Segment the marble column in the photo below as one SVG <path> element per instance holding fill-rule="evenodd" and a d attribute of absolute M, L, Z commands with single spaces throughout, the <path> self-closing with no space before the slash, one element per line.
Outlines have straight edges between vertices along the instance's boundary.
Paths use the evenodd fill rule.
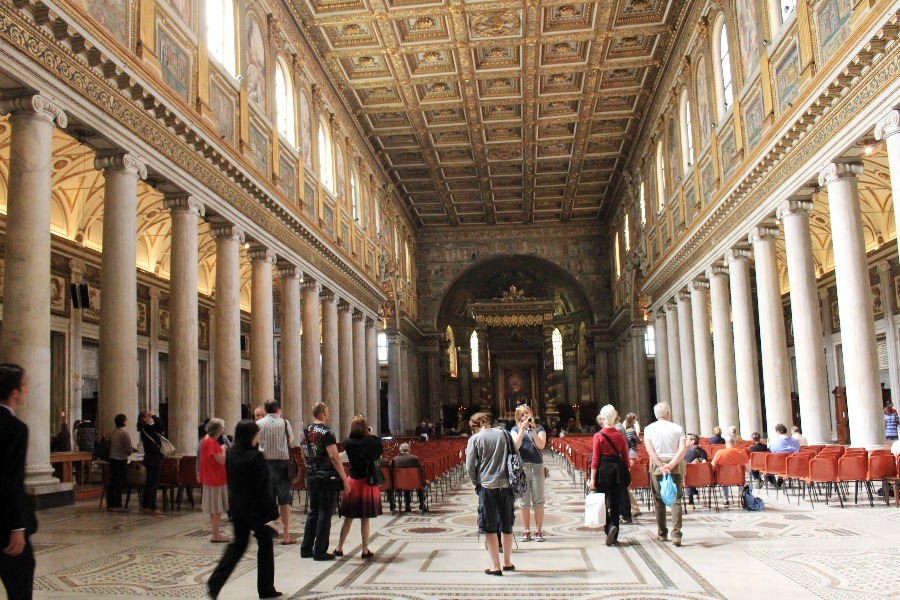
<path fill-rule="evenodd" d="M 103 251 L 101 260 L 99 400 L 99 431 L 104 434 L 114 429 L 114 416 L 120 413 L 127 415 L 132 428 L 138 411 L 137 391 L 136 354 L 137 350 L 136 309 L 137 274 L 136 269 L 137 188 L 138 180 L 147 177 L 146 165 L 131 154 L 108 155 L 95 158 L 95 168 L 104 170 L 105 184 L 103 215 Z M 185 448 L 176 448 L 183 453 Z"/>
<path fill-rule="evenodd" d="M 322 366 L 322 400 L 330 406 L 331 425 L 334 430 L 342 434 L 349 434 L 350 421 L 345 419 L 344 407 L 345 397 L 340 394 L 339 374 L 344 365 L 339 360 L 339 345 L 338 302 L 334 292 L 326 289 L 320 293 L 321 326 L 322 330 L 321 350 L 322 356 L 321 362 Z"/>
<path fill-rule="evenodd" d="M 898 329 L 896 321 L 893 316 L 896 305 L 895 297 L 888 291 L 892 289 L 891 266 L 886 260 L 880 262 L 876 267 L 882 291 L 882 307 L 884 314 L 885 331 L 889 368 L 890 389 L 900 391 L 900 353 L 898 353 Z"/>
<path fill-rule="evenodd" d="M 169 366 L 168 371 L 169 411 L 168 434 L 178 453 L 195 454 L 199 413 L 198 320 L 198 274 L 199 252 L 198 219 L 205 215 L 205 209 L 202 203 L 190 195 L 167 196 L 163 205 L 171 212 L 172 224 L 170 259 L 170 293 L 169 297 L 170 329 L 173 333 L 169 340 Z"/>
<path fill-rule="evenodd" d="M 694 344 L 695 344 L 691 300 L 690 294 L 686 292 L 679 292 L 676 296 L 679 327 L 683 395 L 684 403 L 684 423 L 678 423 L 683 425 L 686 432 L 701 434 L 698 404 L 697 377 Z"/>
<path fill-rule="evenodd" d="M 343 300 L 338 305 L 338 343 L 339 365 L 339 394 L 341 399 L 340 410 L 340 420 L 343 425 L 340 433 L 344 436 L 348 435 L 350 423 L 354 414 L 355 391 L 352 319 L 352 306 L 347 302 Z"/>
<path fill-rule="evenodd" d="M 809 217 L 813 204 L 810 197 L 786 200 L 778 207 L 777 214 L 784 228 L 787 267 L 790 285 L 790 296 L 800 414 L 803 433 L 812 444 L 831 444 L 830 397 L 827 385 L 821 314 L 819 308 Z"/>
<path fill-rule="evenodd" d="M 729 292 L 728 270 L 721 266 L 714 266 L 707 269 L 706 274 L 710 286 L 711 315 L 713 330 L 713 347 L 715 366 L 715 391 L 717 400 L 718 424 L 725 430 L 731 426 L 738 427 L 739 419 L 734 349 L 731 318 L 731 306 Z"/>
<path fill-rule="evenodd" d="M 282 289 L 281 304 L 281 351 L 280 355 L 281 389 L 281 404 L 284 415 L 292 424 L 296 433 L 301 423 L 311 420 L 304 415 L 302 406 L 301 335 L 301 302 L 300 287 L 303 273 L 300 268 L 288 263 L 283 263 L 277 267 Z"/>
<path fill-rule="evenodd" d="M 371 418 L 367 413 L 368 403 L 366 394 L 367 390 L 365 319 L 362 311 L 354 310 L 352 327 L 353 351 L 354 395 L 354 403 L 355 413 L 365 416 L 368 422 Z"/>
<path fill-rule="evenodd" d="M 244 242 L 244 233 L 238 226 L 228 224 L 214 226 L 211 231 L 216 244 L 215 289 L 215 327 L 214 352 L 215 356 L 214 387 L 214 415 L 225 420 L 228 431 L 232 431 L 241 417 L 241 323 L 240 300 L 241 286 L 240 263 L 240 249 Z"/>
<path fill-rule="evenodd" d="M 392 435 L 401 435 L 401 408 L 403 383 L 401 381 L 401 340 L 397 333 L 388 334 L 388 409 L 389 429 Z M 461 402 L 468 404 L 468 398 L 460 397 Z M 462 368 L 459 374 L 462 378 Z"/>
<path fill-rule="evenodd" d="M 631 341 L 631 360 L 633 368 L 635 392 L 632 398 L 632 412 L 636 413 L 641 423 L 647 422 L 650 418 L 651 413 L 649 381 L 646 348 L 646 327 L 639 327 L 633 329 Z M 576 388 L 571 396 L 570 404 L 578 401 Z"/>
<path fill-rule="evenodd" d="M 68 348 L 70 359 L 70 367 L 72 375 L 83 373 L 82 358 L 82 351 L 83 339 L 82 335 L 83 323 L 82 310 L 72 310 L 70 314 Z M 70 424 L 77 420 L 83 419 L 82 409 L 83 387 L 83 378 L 80 376 L 73 379 L 69 395 L 67 417 Z M 86 271 L 86 266 L 83 260 L 78 258 L 74 258 L 69 261 L 71 275 L 70 284 L 80 284 L 84 282 L 84 275 Z"/>
<path fill-rule="evenodd" d="M 655 361 L 655 368 L 657 395 L 657 401 L 671 404 L 670 396 L 668 336 L 666 318 L 664 310 L 659 310 L 654 313 L 654 331 L 656 348 Z"/>
<path fill-rule="evenodd" d="M 381 423 L 379 389 L 379 368 L 377 338 L 378 333 L 375 320 L 368 317 L 365 321 L 366 355 L 366 393 L 367 415 L 369 415 L 369 421 L 377 435 L 381 430 Z"/>
<path fill-rule="evenodd" d="M 780 423 L 790 428 L 792 423 L 790 364 L 787 352 L 786 333 L 778 267 L 776 257 L 775 241 L 779 233 L 778 229 L 767 227 L 757 227 L 750 234 L 748 239 L 752 246 L 755 257 L 761 349 L 766 417 L 769 438 L 776 437 L 775 426 Z"/>
<path fill-rule="evenodd" d="M 682 377 L 681 344 L 677 308 L 677 303 L 674 299 L 667 302 L 665 306 L 666 324 L 668 336 L 667 345 L 669 360 L 669 395 L 673 421 L 683 425 L 685 421 L 684 402 L 684 395 Z"/>
<path fill-rule="evenodd" d="M 900 198 L 900 134 L 900 114 L 899 110 L 890 110 L 875 126 L 875 140 L 884 140 L 887 150 L 892 194 L 892 198 Z M 893 210 L 894 214 L 896 230 L 900 232 L 900 210 Z M 892 387 L 892 391 L 896 389 L 899 394 L 900 390 Z"/>
<path fill-rule="evenodd" d="M 301 362 L 303 374 L 302 388 L 303 392 L 303 421 L 309 423 L 312 419 L 312 408 L 322 399 L 321 370 L 320 294 L 321 290 L 321 284 L 309 277 L 305 277 L 301 285 L 302 305 L 302 351 Z"/>
<path fill-rule="evenodd" d="M 67 117 L 61 109 L 44 96 L 34 95 L 0 100 L 0 113 L 10 115 L 9 177 L 7 187 L 7 218 L 5 234 L 2 346 L 2 361 L 22 366 L 28 376 L 29 396 L 25 404 L 18 409 L 18 415 L 30 428 L 24 481 L 29 492 L 55 491 L 58 484 L 49 461 L 51 428 L 59 424 L 52 419 L 50 390 L 51 372 L 50 328 L 51 320 L 50 294 L 51 236 L 50 232 L 51 210 L 52 144 L 54 126 L 67 127 Z M 132 315 L 135 311 L 136 297 L 132 295 Z M 129 356 L 136 356 L 136 347 L 132 345 Z M 134 258 L 132 254 L 132 279 L 135 275 Z M 132 387 L 132 397 L 136 398 L 136 387 Z M 134 334 L 135 319 L 130 323 Z"/>
<path fill-rule="evenodd" d="M 251 248 L 248 254 L 251 261 L 251 333 L 250 340 L 251 406 L 257 407 L 274 398 L 274 318 L 272 269 L 277 259 L 275 253 L 264 247 L 256 246 Z"/>
<path fill-rule="evenodd" d="M 595 372 L 594 385 L 595 401 L 599 407 L 605 406 L 610 400 L 610 387 L 608 363 L 608 350 L 605 342 L 599 341 L 595 335 L 594 342 Z"/>
<path fill-rule="evenodd" d="M 725 258 L 728 265 L 732 310 L 735 363 L 739 419 L 739 432 L 743 439 L 749 439 L 753 432 L 762 432 L 762 420 L 755 318 L 751 287 L 750 266 L 750 251 L 742 248 L 733 248 L 726 253 Z"/>
<path fill-rule="evenodd" d="M 853 446 L 882 447 L 885 440 L 877 346 L 875 336 L 870 277 L 868 271 L 857 178 L 863 171 L 862 163 L 832 162 L 819 174 L 819 185 L 827 187 L 835 265 L 839 313 L 842 324 L 841 335 L 851 443 Z"/>
<path fill-rule="evenodd" d="M 833 343 L 833 337 L 831 304 L 831 300 L 828 288 L 819 290 L 818 295 L 819 303 L 823 324 L 823 332 L 825 347 L 825 351 L 827 386 L 830 396 L 828 407 L 830 415 L 831 439 L 835 439 L 836 435 L 837 423 L 832 391 L 839 385 L 836 369 L 836 364 L 835 347 Z"/>
<path fill-rule="evenodd" d="M 695 368 L 697 376 L 698 407 L 700 426 L 698 433 L 705 435 L 712 435 L 713 428 L 719 424 L 717 411 L 716 400 L 715 374 L 712 341 L 710 330 L 709 299 L 709 285 L 707 281 L 695 280 L 688 285 L 690 291 L 694 340 Z"/>

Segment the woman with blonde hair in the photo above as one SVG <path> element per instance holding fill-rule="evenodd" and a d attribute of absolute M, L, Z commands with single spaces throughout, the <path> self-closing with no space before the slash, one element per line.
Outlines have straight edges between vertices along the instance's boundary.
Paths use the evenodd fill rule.
<path fill-rule="evenodd" d="M 226 454 L 226 445 L 219 445 L 218 438 L 225 430 L 225 421 L 219 418 L 211 418 L 207 424 L 206 429 L 207 434 L 202 441 L 199 458 L 200 464 L 200 481 L 203 485 L 202 498 L 202 512 L 210 514 L 212 533 L 210 541 L 214 543 L 227 543 L 232 540 L 222 536 L 220 528 L 221 514 L 228 511 L 228 500 L 227 479 L 225 466 Z"/>
<path fill-rule="evenodd" d="M 521 509 L 524 531 L 522 537 L 523 542 L 534 540 L 538 542 L 544 542 L 542 530 L 544 515 L 544 484 L 545 474 L 542 453 L 547 441 L 547 434 L 543 427 L 534 422 L 533 414 L 529 406 L 523 404 L 517 407 L 515 414 L 516 425 L 511 430 L 513 440 L 519 453 L 527 484 L 526 494 L 516 502 Z M 531 510 L 534 510 L 535 524 L 535 531 L 533 535 L 530 530 L 531 518 Z"/>
<path fill-rule="evenodd" d="M 601 410 L 597 420 L 602 427 L 594 436 L 590 475 L 590 488 L 606 494 L 606 545 L 610 546 L 617 543 L 618 538 L 620 514 L 620 503 L 623 487 L 627 488 L 630 482 L 628 450 L 625 438 L 614 426 L 619 415 L 613 406 L 605 405 Z"/>
<path fill-rule="evenodd" d="M 370 433 L 365 416 L 359 415 L 352 418 L 349 437 L 343 442 L 350 466 L 349 473 L 350 491 L 342 494 L 340 512 L 344 519 L 340 534 L 339 542 L 334 552 L 334 556 L 343 556 L 343 545 L 348 535 L 354 518 L 359 518 L 361 523 L 362 554 L 361 558 L 368 559 L 375 555 L 368 547 L 370 526 L 369 520 L 382 514 L 380 485 L 370 480 L 370 476 L 378 466 L 376 462 L 383 454 L 382 440 Z"/>

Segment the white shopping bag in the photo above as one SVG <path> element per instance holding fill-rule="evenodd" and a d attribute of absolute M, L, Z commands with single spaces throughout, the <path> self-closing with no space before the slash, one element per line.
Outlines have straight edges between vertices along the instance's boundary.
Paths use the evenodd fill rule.
<path fill-rule="evenodd" d="M 585 498 L 585 507 L 584 520 L 585 526 L 598 526 L 605 525 L 606 521 L 606 506 L 604 493 L 590 493 Z"/>

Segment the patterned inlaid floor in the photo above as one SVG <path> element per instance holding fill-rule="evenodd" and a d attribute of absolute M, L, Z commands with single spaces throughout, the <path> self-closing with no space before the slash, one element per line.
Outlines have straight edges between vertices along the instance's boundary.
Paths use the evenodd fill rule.
<path fill-rule="evenodd" d="M 900 561 L 900 510 L 879 505 L 817 506 L 762 494 L 767 502 L 764 513 L 746 513 L 735 507 L 717 512 L 703 508 L 685 515 L 683 548 L 657 541 L 655 520 L 644 504 L 643 516 L 621 530 L 619 547 L 607 548 L 599 528 L 584 526 L 581 486 L 548 454 L 552 475 L 547 484 L 546 543 L 517 541 L 512 557 L 517 569 L 501 578 L 482 574 L 489 564 L 483 538 L 476 535 L 476 498 L 472 486 L 464 481 L 432 505 L 430 513 L 388 513 L 372 522 L 371 546 L 377 558 L 367 561 L 360 559 L 359 525 L 355 522 L 342 559 L 329 564 L 299 558 L 299 546 L 276 546 L 276 586 L 287 597 L 302 600 L 476 600 L 526 598 L 565 600 L 630 599 L 660 600 L 750 597 L 752 593 L 778 590 L 778 596 L 796 599 L 846 599 L 899 598 L 895 567 Z M 94 502 L 40 513 L 41 531 L 33 539 L 38 563 L 35 598 L 44 599 L 203 598 L 206 581 L 225 547 L 209 543 L 209 521 L 200 512 L 176 511 L 161 519 L 130 514 L 109 514 Z M 221 596 L 225 600 L 256 598 L 255 547 L 253 543 Z M 302 498 L 292 512 L 291 530 L 300 537 L 304 521 Z M 340 524 L 336 518 L 332 528 L 332 549 L 337 541 Z"/>

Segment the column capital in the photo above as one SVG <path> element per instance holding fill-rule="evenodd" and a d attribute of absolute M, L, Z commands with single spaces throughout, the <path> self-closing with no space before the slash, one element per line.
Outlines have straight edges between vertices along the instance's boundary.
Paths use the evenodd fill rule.
<path fill-rule="evenodd" d="M 707 290 L 709 290 L 709 282 L 704 279 L 695 279 L 688 283 L 687 287 L 689 292 Z"/>
<path fill-rule="evenodd" d="M 228 223 L 214 225 L 210 229 L 211 237 L 216 240 L 223 239 L 237 241 L 242 244 L 245 242 L 245 234 L 242 228 L 236 225 Z"/>
<path fill-rule="evenodd" d="M 715 277 L 722 276 L 726 277 L 729 275 L 729 271 L 727 267 L 719 265 L 714 265 L 707 268 L 705 273 L 707 280 L 711 280 Z"/>
<path fill-rule="evenodd" d="M 830 295 L 829 291 L 826 287 L 826 289 L 820 289 L 818 292 L 818 297 L 823 300 L 825 300 L 829 299 Z"/>
<path fill-rule="evenodd" d="M 900 133 L 900 111 L 896 110 L 891 110 L 877 122 L 875 129 L 875 139 L 878 140 L 886 139 L 897 133 Z"/>
<path fill-rule="evenodd" d="M 675 294 L 675 299 L 679 302 L 691 302 L 691 297 L 689 290 L 681 290 Z"/>
<path fill-rule="evenodd" d="M 39 94 L 24 95 L 0 100 L 0 114 L 10 114 L 14 116 L 20 114 L 29 114 L 63 128 L 68 127 L 67 115 L 58 105 L 47 97 Z"/>
<path fill-rule="evenodd" d="M 774 227 L 764 226 L 760 226 L 752 229 L 748 236 L 748 242 L 752 245 L 758 242 L 769 241 L 774 241 L 780 234 L 779 228 Z"/>
<path fill-rule="evenodd" d="M 195 216 L 200 217 L 205 216 L 205 207 L 202 202 L 192 195 L 188 194 L 174 194 L 172 195 L 166 195 L 163 202 L 164 208 L 172 212 L 193 212 Z"/>
<path fill-rule="evenodd" d="M 888 261 L 884 260 L 876 264 L 876 272 L 880 274 L 883 273 L 890 273 L 890 265 Z"/>
<path fill-rule="evenodd" d="M 342 298 L 338 301 L 337 306 L 338 310 L 344 312 L 348 312 L 352 310 L 352 305 L 346 300 Z"/>
<path fill-rule="evenodd" d="M 371 317 L 367 317 L 365 320 L 365 327 L 368 328 L 375 328 L 376 321 L 375 319 Z"/>
<path fill-rule="evenodd" d="M 248 255 L 251 261 L 267 262 L 274 265 L 277 261 L 277 255 L 271 250 L 262 246 L 251 246 L 248 252 Z"/>
<path fill-rule="evenodd" d="M 863 164 L 858 162 L 829 162 L 820 172 L 818 176 L 818 182 L 820 186 L 826 186 L 839 180 L 845 178 L 855 178 L 864 173 Z"/>
<path fill-rule="evenodd" d="M 668 311 L 673 310 L 671 311 L 677 310 L 677 297 L 673 297 L 665 303 L 665 310 Z"/>
<path fill-rule="evenodd" d="M 322 290 L 321 285 L 317 280 L 307 277 L 304 277 L 304 279 L 301 283 L 301 290 L 304 292 L 311 292 L 318 293 Z"/>
<path fill-rule="evenodd" d="M 282 279 L 302 279 L 303 273 L 299 267 L 289 263 L 282 263 L 277 266 L 278 276 Z"/>
<path fill-rule="evenodd" d="M 86 273 L 86 263 L 81 259 L 77 258 L 73 258 L 68 263 L 72 274 L 80 278 Z"/>
<path fill-rule="evenodd" d="M 332 290 L 328 289 L 323 289 L 320 293 L 320 302 L 334 302 L 336 299 L 336 295 Z"/>
<path fill-rule="evenodd" d="M 799 197 L 797 198 L 791 198 L 784 201 L 779 204 L 776 210 L 776 218 L 783 221 L 787 217 L 800 215 L 807 216 L 813 211 L 814 205 L 812 198 Z"/>
<path fill-rule="evenodd" d="M 361 310 L 355 309 L 353 311 L 353 321 L 363 321 L 364 319 L 364 315 Z"/>
<path fill-rule="evenodd" d="M 749 261 L 752 257 L 752 253 L 748 248 L 734 247 L 725 252 L 724 258 L 728 263 L 740 261 Z"/>
<path fill-rule="evenodd" d="M 654 312 L 654 319 L 665 319 L 666 317 L 666 310 L 665 306 L 661 307 L 655 311 Z"/>
<path fill-rule="evenodd" d="M 98 154 L 94 161 L 95 169 L 106 171 L 120 171 L 142 180 L 147 178 L 147 168 L 144 162 L 135 155 L 125 152 L 117 152 L 108 154 Z"/>

